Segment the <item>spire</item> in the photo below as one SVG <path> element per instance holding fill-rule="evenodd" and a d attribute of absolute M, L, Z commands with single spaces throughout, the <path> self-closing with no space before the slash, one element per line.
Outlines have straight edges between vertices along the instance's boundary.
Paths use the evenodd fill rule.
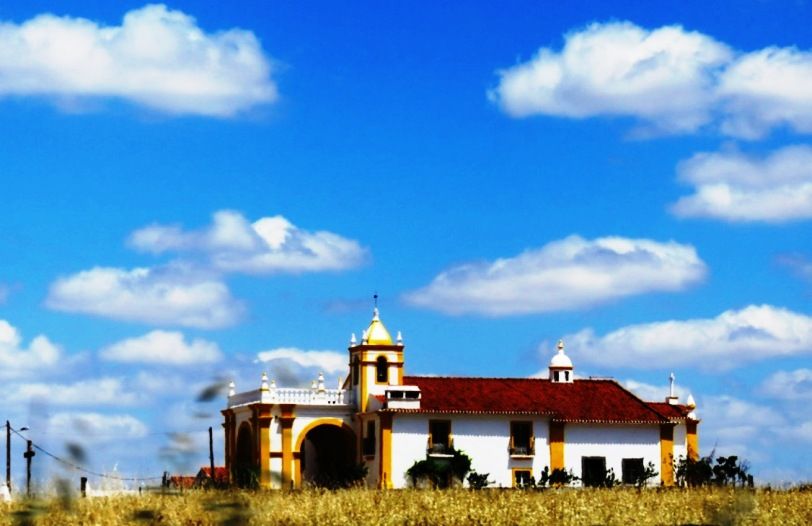
<path fill-rule="evenodd" d="M 373 311 L 373 316 L 369 326 L 363 333 L 362 344 L 369 345 L 392 345 L 393 343 L 391 336 L 386 328 L 380 319 L 379 310 L 377 304 L 378 296 L 377 293 L 373 296 L 375 304 Z"/>
<path fill-rule="evenodd" d="M 679 398 L 675 392 L 675 375 L 672 371 L 669 375 L 669 383 L 670 385 L 669 390 L 669 394 L 666 398 L 666 403 L 674 405 L 678 404 Z"/>

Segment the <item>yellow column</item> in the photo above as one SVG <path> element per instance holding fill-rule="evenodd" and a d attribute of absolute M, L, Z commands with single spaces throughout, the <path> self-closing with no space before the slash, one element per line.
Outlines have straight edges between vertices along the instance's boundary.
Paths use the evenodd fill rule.
<path fill-rule="evenodd" d="M 380 452 L 379 475 L 379 487 L 385 489 L 389 489 L 393 487 L 392 480 L 392 413 L 380 413 Z"/>
<path fill-rule="evenodd" d="M 280 421 L 281 430 L 282 452 L 281 485 L 284 490 L 290 488 L 292 479 L 293 460 L 292 441 L 292 428 L 295 417 L 293 404 L 281 404 L 281 411 Z"/>
<path fill-rule="evenodd" d="M 696 461 L 699 459 L 699 454 L 698 433 L 697 426 L 698 422 L 694 420 L 689 420 L 686 422 L 687 454 L 689 460 Z"/>
<path fill-rule="evenodd" d="M 557 469 L 564 469 L 565 465 L 564 460 L 564 428 L 565 424 L 562 422 L 556 422 L 551 420 L 549 426 L 550 464 L 550 472 L 551 472 Z"/>
<path fill-rule="evenodd" d="M 270 405 L 263 404 L 256 408 L 256 413 L 257 433 L 259 444 L 258 450 L 259 462 L 260 488 L 271 488 L 270 459 L 270 425 L 272 421 L 272 416 L 270 410 Z"/>
<path fill-rule="evenodd" d="M 660 424 L 660 442 L 661 460 L 660 471 L 662 484 L 666 486 L 672 486 L 674 483 L 673 458 L 673 446 L 674 424 Z"/>

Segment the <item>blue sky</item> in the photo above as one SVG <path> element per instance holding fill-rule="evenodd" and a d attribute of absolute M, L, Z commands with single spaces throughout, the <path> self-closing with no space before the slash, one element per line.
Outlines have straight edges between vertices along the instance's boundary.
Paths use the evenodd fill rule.
<path fill-rule="evenodd" d="M 199 390 L 219 379 L 235 379 L 238 390 L 254 389 L 263 370 L 282 381 L 306 384 L 321 370 L 337 378 L 349 335 L 366 327 L 375 291 L 388 329 L 404 331 L 409 374 L 529 376 L 543 371 L 558 339 L 562 337 L 580 375 L 613 376 L 646 398 L 663 398 L 672 369 L 681 391 L 698 399 L 703 450 L 744 455 L 762 481 L 810 480 L 812 421 L 804 407 L 812 397 L 809 221 L 812 216 L 812 46 L 807 2 L 744 3 L 660 2 L 656 8 L 633 2 L 514 2 L 465 6 L 358 4 L 243 3 L 238 10 L 226 4 L 178 2 L 165 6 L 128 2 L 5 2 L 0 8 L 0 262 L 0 359 L 5 415 L 57 454 L 72 440 L 88 446 L 88 467 L 144 477 L 206 464 L 205 429 L 219 424 L 220 400 L 196 403 Z M 44 480 L 58 470 L 44 460 L 37 465 Z"/>

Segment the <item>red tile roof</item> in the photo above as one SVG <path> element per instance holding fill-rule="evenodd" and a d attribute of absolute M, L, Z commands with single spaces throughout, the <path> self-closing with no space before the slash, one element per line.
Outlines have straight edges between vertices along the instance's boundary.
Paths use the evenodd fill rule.
<path fill-rule="evenodd" d="M 624 388 L 614 380 L 598 379 L 577 379 L 572 383 L 554 383 L 546 379 L 446 377 L 430 377 L 408 376 L 404 378 L 404 385 L 417 385 L 421 391 L 421 408 L 417 410 L 393 409 L 398 412 L 460 413 L 518 414 L 538 414 L 549 415 L 555 420 L 573 422 L 596 422 L 660 423 L 669 421 L 667 415 L 662 414 Z"/>
<path fill-rule="evenodd" d="M 656 411 L 670 420 L 679 420 L 677 421 L 685 420 L 691 409 L 684 405 L 680 404 L 670 404 L 666 402 L 649 402 L 648 405 L 652 407 Z"/>
<path fill-rule="evenodd" d="M 214 479 L 217 481 L 228 481 L 229 475 L 228 470 L 224 467 L 219 466 L 215 466 L 215 475 Z M 200 469 L 197 476 L 202 477 L 210 478 L 211 466 L 205 466 Z"/>

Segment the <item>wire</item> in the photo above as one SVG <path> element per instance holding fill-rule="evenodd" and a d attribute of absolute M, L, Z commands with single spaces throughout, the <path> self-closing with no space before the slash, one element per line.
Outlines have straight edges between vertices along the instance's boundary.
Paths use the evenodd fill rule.
<path fill-rule="evenodd" d="M 27 438 L 13 428 L 10 428 L 11 431 L 21 438 L 31 443 L 32 447 L 38 450 L 44 454 L 70 467 L 75 470 L 99 477 L 123 481 L 139 481 L 162 480 L 164 476 L 152 477 L 122 477 L 91 471 L 76 464 L 51 453 Z"/>

